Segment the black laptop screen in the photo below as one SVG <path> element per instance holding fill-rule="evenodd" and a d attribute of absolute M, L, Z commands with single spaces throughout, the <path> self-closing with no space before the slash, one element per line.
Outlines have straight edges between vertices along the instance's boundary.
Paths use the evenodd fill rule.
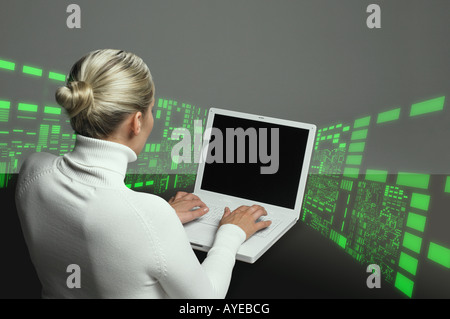
<path fill-rule="evenodd" d="M 294 208 L 303 166 L 309 132 L 309 130 L 276 124 L 239 118 L 216 114 L 213 123 L 213 128 L 218 129 L 212 134 L 209 146 L 201 185 L 201 189 L 292 209 Z M 216 134 L 219 130 L 222 135 Z"/>

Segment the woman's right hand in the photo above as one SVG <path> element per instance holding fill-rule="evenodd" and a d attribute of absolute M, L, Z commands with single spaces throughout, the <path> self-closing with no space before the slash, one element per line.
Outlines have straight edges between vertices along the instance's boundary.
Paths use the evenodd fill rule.
<path fill-rule="evenodd" d="M 258 205 L 246 206 L 244 205 L 239 207 L 232 212 L 229 207 L 225 207 L 224 214 L 219 224 L 219 226 L 226 224 L 234 224 L 238 226 L 243 229 L 246 234 L 246 240 L 252 236 L 256 232 L 267 227 L 271 224 L 271 221 L 262 221 L 256 222 L 256 220 L 262 216 L 266 216 L 267 214 L 266 210 L 262 206 Z"/>

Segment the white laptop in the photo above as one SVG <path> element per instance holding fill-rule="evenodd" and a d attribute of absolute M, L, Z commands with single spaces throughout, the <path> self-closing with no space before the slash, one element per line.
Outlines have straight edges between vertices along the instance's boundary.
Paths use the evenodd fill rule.
<path fill-rule="evenodd" d="M 300 216 L 316 130 L 316 125 L 214 108 L 210 108 L 201 149 L 205 159 L 199 163 L 194 192 L 210 209 L 208 213 L 200 218 L 184 225 L 192 247 L 198 250 L 207 251 L 212 247 L 219 222 L 227 205 L 232 210 L 242 205 L 262 205 L 269 215 L 260 218 L 271 220 L 273 224 L 258 232 L 242 244 L 236 256 L 238 260 L 253 263 L 261 256 L 297 222 Z"/>

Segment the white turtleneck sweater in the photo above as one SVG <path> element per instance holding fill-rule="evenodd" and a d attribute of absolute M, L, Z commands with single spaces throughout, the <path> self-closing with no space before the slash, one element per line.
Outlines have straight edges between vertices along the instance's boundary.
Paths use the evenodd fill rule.
<path fill-rule="evenodd" d="M 137 160 L 136 154 L 126 145 L 77 135 L 74 151 L 60 157 L 45 153 L 35 153 L 26 160 L 21 167 L 16 193 L 16 203 L 24 235 L 31 258 L 43 287 L 42 296 L 48 298 L 224 298 L 228 289 L 236 253 L 246 236 L 243 230 L 237 226 L 229 224 L 221 226 L 217 231 L 215 243 L 201 265 L 193 252 L 183 227 L 173 208 L 163 199 L 155 195 L 132 191 L 123 184 L 128 162 Z M 72 264 L 79 265 L 81 272 L 81 288 L 69 288 L 66 281 L 73 272 L 67 272 L 67 267 Z"/>

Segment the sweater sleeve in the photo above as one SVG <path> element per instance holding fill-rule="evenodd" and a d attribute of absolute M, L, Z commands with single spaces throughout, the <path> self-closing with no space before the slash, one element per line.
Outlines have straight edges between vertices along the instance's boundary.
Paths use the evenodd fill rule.
<path fill-rule="evenodd" d="M 222 225 L 217 231 L 214 243 L 201 265 L 191 246 L 187 235 L 174 209 L 160 197 L 159 206 L 162 210 L 157 216 L 148 216 L 144 217 L 154 236 L 152 236 L 159 251 L 161 270 L 159 282 L 166 293 L 170 298 L 225 298 L 229 285 L 237 251 L 246 238 L 245 232 L 239 226 L 230 224 Z"/>
<path fill-rule="evenodd" d="M 224 224 L 218 230 L 213 247 L 209 251 L 207 256 L 202 264 L 202 268 L 210 280 L 214 292 L 213 295 L 224 298 L 228 289 L 231 279 L 232 270 L 235 263 L 236 254 L 240 246 L 246 240 L 246 234 L 241 228 L 236 225 L 230 224 Z"/>
<path fill-rule="evenodd" d="M 200 264 L 190 245 L 188 238 L 180 221 L 178 221 L 170 239 L 164 240 L 164 252 L 167 270 L 164 274 L 160 281 L 163 288 L 171 298 L 225 298 L 231 279 L 232 271 L 235 264 L 235 256 L 240 246 L 245 240 L 246 236 L 244 231 L 236 225 L 227 224 L 222 226 L 218 229 L 214 243 L 202 264 Z M 175 217 L 178 218 L 174 212 Z"/>

